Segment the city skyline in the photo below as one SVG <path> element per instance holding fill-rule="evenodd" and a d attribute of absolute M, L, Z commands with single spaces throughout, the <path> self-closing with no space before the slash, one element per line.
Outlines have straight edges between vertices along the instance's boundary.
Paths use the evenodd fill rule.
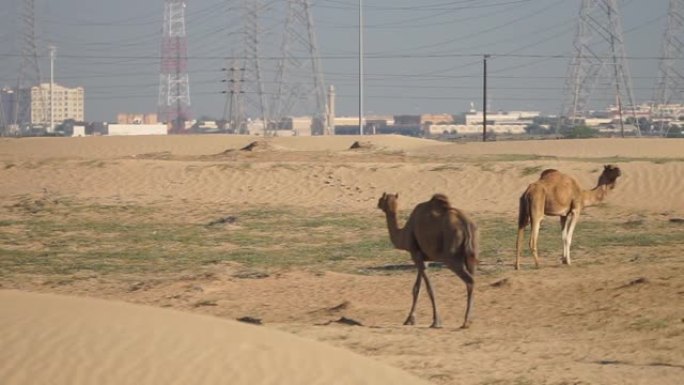
<path fill-rule="evenodd" d="M 563 89 L 575 34 L 580 2 L 531 0 L 459 1 L 426 1 L 417 6 L 409 1 L 365 0 L 364 5 L 365 114 L 459 113 L 467 110 L 472 102 L 480 110 L 482 102 L 482 56 L 488 53 L 488 100 L 490 110 L 534 110 L 549 114 L 559 113 L 564 98 Z M 48 45 L 56 45 L 55 80 L 60 85 L 85 88 L 86 121 L 112 121 L 118 113 L 154 113 L 157 108 L 163 1 L 142 3 L 123 0 L 114 4 L 92 4 L 84 0 L 63 0 L 59 7 L 36 0 L 36 22 L 42 79 L 46 79 Z M 187 12 L 188 64 L 193 117 L 222 118 L 225 105 L 225 68 L 235 50 L 228 42 L 239 33 L 239 15 L 234 8 L 238 2 L 221 0 L 188 0 Z M 312 6 L 325 84 L 335 86 L 337 98 L 337 116 L 358 114 L 358 1 L 320 0 Z M 620 1 L 627 55 L 637 103 L 652 100 L 656 83 L 668 2 L 661 0 L 647 4 L 635 1 Z M 21 57 L 19 12 L 21 1 L 15 0 L 0 13 L 0 53 L 3 63 L 0 73 L 0 86 L 12 86 L 16 81 Z M 280 26 L 275 19 L 264 25 L 264 37 L 276 36 Z M 273 37 L 266 45 L 278 46 L 281 42 Z M 263 60 L 277 60 L 277 55 L 271 53 Z"/>

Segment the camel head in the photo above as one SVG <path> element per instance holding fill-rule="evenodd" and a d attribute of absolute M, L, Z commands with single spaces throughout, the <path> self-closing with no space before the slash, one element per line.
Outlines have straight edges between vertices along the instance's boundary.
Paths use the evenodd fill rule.
<path fill-rule="evenodd" d="M 377 207 L 387 214 L 388 213 L 396 213 L 398 208 L 398 194 L 391 194 L 383 193 L 383 194 L 378 201 Z"/>
<path fill-rule="evenodd" d="M 615 186 L 617 178 L 621 176 L 621 170 L 617 166 L 608 164 L 610 165 L 604 165 L 604 169 L 602 173 L 599 178 L 599 185 L 606 185 L 609 189 L 613 189 Z"/>

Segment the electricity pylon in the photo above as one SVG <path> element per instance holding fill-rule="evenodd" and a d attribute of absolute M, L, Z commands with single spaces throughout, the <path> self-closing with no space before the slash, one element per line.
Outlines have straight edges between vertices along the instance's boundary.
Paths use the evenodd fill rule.
<path fill-rule="evenodd" d="M 288 0 L 287 5 L 285 27 L 281 49 L 282 55 L 278 64 L 275 84 L 277 88 L 273 101 L 273 114 L 276 122 L 296 110 L 299 104 L 306 104 L 301 111 L 309 113 L 314 117 L 313 134 L 332 134 L 331 126 L 328 121 L 328 107 L 326 103 L 326 94 L 310 2 L 309 0 Z"/>
<path fill-rule="evenodd" d="M 165 0 L 161 56 L 158 110 L 161 119 L 171 124 L 171 132 L 179 133 L 185 130 L 185 123 L 190 117 L 190 95 L 189 76 L 187 70 L 187 40 L 185 24 L 185 14 L 186 4 L 184 0 Z"/>
<path fill-rule="evenodd" d="M 273 135 L 279 123 L 285 118 L 294 114 L 311 115 L 313 119 L 312 133 L 319 134 L 332 133 L 326 100 L 326 94 L 312 14 L 310 0 L 289 0 L 281 2 L 266 2 L 258 0 L 239 0 L 242 15 L 240 48 L 242 53 L 241 93 L 235 94 L 229 88 L 225 92 L 228 98 L 240 98 L 245 114 L 263 121 L 265 135 Z M 278 37 L 281 43 L 279 47 L 271 45 Z M 231 105 L 230 99 L 225 104 Z"/>
<path fill-rule="evenodd" d="M 565 87 L 566 100 L 562 108 L 562 116 L 575 124 L 579 118 L 588 116 L 590 110 L 596 102 L 592 99 L 599 90 L 597 86 L 608 85 L 605 90 L 614 101 L 618 111 L 622 135 L 624 135 L 623 118 L 623 109 L 629 110 L 634 118 L 637 126 L 637 135 L 640 135 L 636 113 L 635 100 L 632 91 L 631 78 L 627 64 L 620 12 L 618 7 L 617 0 L 582 0 L 579 15 L 577 32 L 573 45 L 575 51 L 568 68 L 568 74 Z"/>
<path fill-rule="evenodd" d="M 32 110 L 31 106 L 32 102 L 31 87 L 40 87 L 41 83 L 41 74 L 38 57 L 37 40 L 35 24 L 35 0 L 23 0 L 21 15 L 22 26 L 21 37 L 21 64 L 16 87 L 14 91 L 13 105 L 8 118 L 9 124 L 13 126 L 15 130 L 20 128 L 17 126 L 23 126 L 39 121 L 46 125 L 47 123 L 47 103 L 46 96 L 41 90 L 38 101 L 41 105 L 42 116 L 32 118 Z"/>
<path fill-rule="evenodd" d="M 684 0 L 670 0 L 666 25 L 663 39 L 662 54 L 659 69 L 659 74 L 654 96 L 654 103 L 652 112 L 655 119 L 660 120 L 659 131 L 666 136 L 668 130 L 663 130 L 664 120 L 673 117 L 671 113 L 669 105 L 684 102 L 684 69 L 681 65 L 684 55 Z"/>

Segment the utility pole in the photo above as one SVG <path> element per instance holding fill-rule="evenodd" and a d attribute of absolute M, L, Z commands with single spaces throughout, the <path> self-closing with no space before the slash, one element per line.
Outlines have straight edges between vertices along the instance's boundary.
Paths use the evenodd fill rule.
<path fill-rule="evenodd" d="M 327 106 L 328 106 L 327 110 L 328 116 L 326 117 L 326 121 L 331 135 L 335 135 L 335 124 L 336 108 L 335 110 L 336 104 L 336 98 L 335 89 L 333 85 L 329 85 L 327 97 Z"/>
<path fill-rule="evenodd" d="M 235 134 L 240 134 L 244 124 L 244 113 L 242 83 L 244 81 L 243 76 L 245 69 L 244 67 L 239 66 L 237 60 L 233 59 L 231 66 L 222 70 L 226 71 L 230 71 L 228 78 L 222 81 L 230 83 L 229 90 L 223 92 L 229 95 L 226 102 L 226 108 L 224 108 L 224 120 L 228 119 L 229 126 Z"/>
<path fill-rule="evenodd" d="M 620 128 L 621 137 L 624 138 L 624 127 L 623 110 L 620 87 L 620 82 L 616 80 L 620 78 L 620 69 L 617 65 L 613 65 L 614 73 L 616 92 L 616 102 L 619 116 Z M 617 63 L 615 34 L 611 33 L 609 38 L 610 44 L 610 51 L 612 55 L 612 62 Z M 607 12 L 609 20 L 612 20 L 612 8 L 608 6 Z M 635 123 L 638 127 L 638 122 L 635 115 Z"/>
<path fill-rule="evenodd" d="M 363 128 L 363 98 L 364 100 L 363 91 L 363 76 L 364 78 L 363 69 L 363 5 L 363 1 L 359 0 L 359 6 L 358 10 L 359 20 L 359 131 L 360 135 L 364 135 Z"/>
<path fill-rule="evenodd" d="M 50 124 L 47 131 L 50 133 L 54 132 L 55 125 L 54 124 L 54 63 L 56 52 L 56 46 L 49 46 L 50 58 L 50 90 L 49 88 L 50 94 Z"/>
<path fill-rule="evenodd" d="M 486 53 L 483 57 L 483 136 L 482 141 L 484 142 L 486 141 L 487 127 L 487 59 L 491 56 Z"/>

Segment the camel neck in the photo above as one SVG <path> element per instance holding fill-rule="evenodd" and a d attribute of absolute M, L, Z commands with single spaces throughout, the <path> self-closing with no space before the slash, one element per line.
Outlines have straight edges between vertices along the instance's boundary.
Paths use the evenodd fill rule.
<path fill-rule="evenodd" d="M 608 189 L 606 185 L 597 185 L 594 189 L 588 190 L 583 191 L 583 195 L 582 199 L 584 207 L 595 205 L 603 201 L 608 193 Z"/>
<path fill-rule="evenodd" d="M 396 212 L 386 212 L 386 217 L 387 225 L 391 241 L 395 248 L 405 250 L 403 243 L 402 230 L 404 229 L 399 228 L 398 220 Z"/>

